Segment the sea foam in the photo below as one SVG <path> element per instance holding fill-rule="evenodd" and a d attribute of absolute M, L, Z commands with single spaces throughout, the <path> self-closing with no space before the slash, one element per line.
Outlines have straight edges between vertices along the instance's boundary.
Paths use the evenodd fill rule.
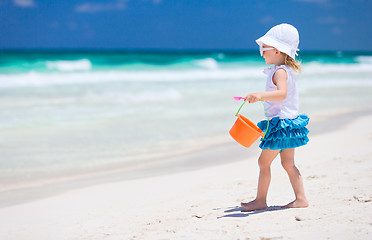
<path fill-rule="evenodd" d="M 79 67 L 73 67 L 71 62 L 65 63 L 58 62 L 53 64 L 66 71 L 62 72 L 41 72 L 31 71 L 26 73 L 10 74 L 0 74 L 0 88 L 36 87 L 60 85 L 85 84 L 112 82 L 147 82 L 151 83 L 172 82 L 210 81 L 225 81 L 241 79 L 244 80 L 265 79 L 263 72 L 265 65 L 259 66 L 236 67 L 224 68 L 216 67 L 212 61 L 202 62 L 201 65 L 207 65 L 207 69 L 162 70 L 125 71 L 121 70 L 95 71 L 88 71 L 91 62 L 83 60 L 79 60 Z M 318 62 L 311 62 L 303 64 L 303 73 L 298 75 L 298 79 L 303 78 L 320 75 L 332 78 L 333 75 L 354 74 L 372 74 L 372 64 L 368 62 L 371 58 L 362 58 L 363 63 L 357 63 L 347 64 L 343 63 L 337 64 L 322 64 Z M 74 68 L 88 70 L 83 72 L 68 72 Z"/>
<path fill-rule="evenodd" d="M 64 72 L 79 71 L 88 71 L 92 69 L 92 63 L 87 59 L 80 59 L 82 60 L 70 61 L 47 61 L 46 63 L 47 69 L 54 70 L 54 69 L 60 71 Z"/>

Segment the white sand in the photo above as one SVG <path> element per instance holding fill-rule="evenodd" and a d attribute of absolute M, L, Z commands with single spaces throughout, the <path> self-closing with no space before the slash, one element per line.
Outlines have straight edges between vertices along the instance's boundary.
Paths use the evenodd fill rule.
<path fill-rule="evenodd" d="M 272 180 L 268 198 L 269 210 L 243 213 L 239 206 L 241 201 L 249 201 L 255 196 L 258 172 L 257 158 L 247 159 L 234 163 L 201 170 L 145 179 L 104 184 L 73 191 L 57 196 L 39 200 L 26 204 L 0 209 L 0 240 L 61 239 L 214 239 L 372 239 L 372 130 L 371 126 L 372 116 L 364 116 L 336 131 L 311 136 L 309 145 L 296 150 L 296 162 L 304 178 L 305 190 L 311 205 L 309 208 L 280 210 L 277 206 L 285 204 L 293 200 L 293 193 L 288 179 L 277 158 L 274 162 L 272 169 Z"/>

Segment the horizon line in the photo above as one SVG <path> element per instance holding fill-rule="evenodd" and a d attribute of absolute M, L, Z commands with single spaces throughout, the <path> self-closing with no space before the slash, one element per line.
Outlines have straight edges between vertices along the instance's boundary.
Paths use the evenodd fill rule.
<path fill-rule="evenodd" d="M 219 48 L 157 48 L 0 48 L 0 53 L 3 52 L 64 52 L 68 53 L 77 52 L 109 52 L 107 53 L 115 52 L 119 52 L 128 53 L 132 52 L 137 53 L 246 53 L 259 52 L 258 49 Z M 302 53 L 314 52 L 333 53 L 354 53 L 352 52 L 361 53 L 359 52 L 371 53 L 372 50 L 322 50 L 316 49 L 314 50 L 302 50 L 299 55 Z"/>

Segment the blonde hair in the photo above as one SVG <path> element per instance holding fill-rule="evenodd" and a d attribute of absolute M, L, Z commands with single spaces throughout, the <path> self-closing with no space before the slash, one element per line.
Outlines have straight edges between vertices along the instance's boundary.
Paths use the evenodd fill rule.
<path fill-rule="evenodd" d="M 283 53 L 285 56 L 285 65 L 289 66 L 290 67 L 294 70 L 300 73 L 301 73 L 301 62 L 295 60 L 289 56 L 287 54 Z"/>

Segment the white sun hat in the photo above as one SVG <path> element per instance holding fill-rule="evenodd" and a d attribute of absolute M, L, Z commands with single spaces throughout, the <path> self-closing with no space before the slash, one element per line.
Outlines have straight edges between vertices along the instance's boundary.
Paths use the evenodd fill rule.
<path fill-rule="evenodd" d="M 299 42 L 299 34 L 296 28 L 289 24 L 284 23 L 275 26 L 270 29 L 265 35 L 260 38 L 256 40 L 257 43 L 260 47 L 261 57 L 263 53 L 262 48 L 263 48 L 263 44 L 271 46 L 280 51 L 288 55 L 294 59 L 297 54 Z"/>

